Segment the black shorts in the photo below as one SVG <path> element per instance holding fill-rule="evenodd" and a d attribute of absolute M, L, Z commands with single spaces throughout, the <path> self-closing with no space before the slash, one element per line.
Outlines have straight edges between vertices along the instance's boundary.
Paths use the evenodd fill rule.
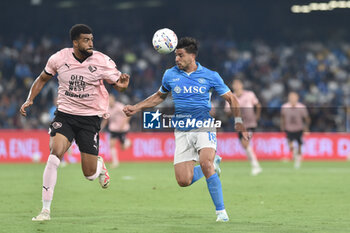
<path fill-rule="evenodd" d="M 247 128 L 247 130 L 246 128 L 247 132 L 253 133 L 255 130 L 255 128 Z M 238 132 L 238 136 L 241 141 L 243 138 L 243 136 L 241 132 Z"/>
<path fill-rule="evenodd" d="M 302 144 L 303 143 L 302 139 L 303 131 L 292 132 L 286 131 L 286 133 L 288 141 L 292 141 L 296 140 L 299 144 Z"/>
<path fill-rule="evenodd" d="M 57 111 L 56 110 L 54 119 L 50 125 L 49 132 L 50 136 L 52 137 L 59 133 L 63 135 L 71 142 L 75 139 L 75 141 L 79 148 L 80 152 L 86 153 L 94 155 L 98 155 L 99 151 L 99 134 L 101 122 L 101 118 L 97 116 L 83 116 L 73 115 Z"/>
<path fill-rule="evenodd" d="M 124 144 L 126 139 L 126 136 L 127 132 L 116 132 L 110 131 L 110 136 L 111 138 L 115 138 L 119 140 L 121 143 L 122 144 Z"/>

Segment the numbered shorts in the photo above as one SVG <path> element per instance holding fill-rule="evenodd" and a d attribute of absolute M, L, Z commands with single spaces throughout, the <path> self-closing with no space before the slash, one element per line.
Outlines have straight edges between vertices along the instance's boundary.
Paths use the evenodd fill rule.
<path fill-rule="evenodd" d="M 176 164 L 187 161 L 199 161 L 199 156 L 198 151 L 204 148 L 213 148 L 215 151 L 217 147 L 216 133 L 215 131 L 205 132 L 197 130 L 185 131 L 175 130 L 175 145 L 174 164 Z"/>
<path fill-rule="evenodd" d="M 94 155 L 98 155 L 99 149 L 99 134 L 101 122 L 101 118 L 97 116 L 83 116 L 73 115 L 57 111 L 56 110 L 54 119 L 50 125 L 49 132 L 50 136 L 52 137 L 59 133 L 63 135 L 71 142 L 75 139 L 75 141 L 79 148 L 80 152 L 86 153 Z"/>

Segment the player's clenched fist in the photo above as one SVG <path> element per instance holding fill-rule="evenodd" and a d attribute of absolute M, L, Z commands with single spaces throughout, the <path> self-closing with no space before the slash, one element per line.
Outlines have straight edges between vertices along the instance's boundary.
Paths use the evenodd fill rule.
<path fill-rule="evenodd" d="M 117 82 L 117 86 L 122 89 L 126 89 L 128 87 L 129 83 L 130 75 L 126 74 L 127 73 L 122 73 L 120 77 Z"/>
<path fill-rule="evenodd" d="M 26 112 L 26 108 L 32 105 L 33 103 L 33 101 L 30 101 L 28 100 L 21 106 L 20 111 L 21 115 L 26 116 L 27 115 Z"/>
<path fill-rule="evenodd" d="M 123 111 L 128 117 L 134 115 L 137 111 L 137 110 L 134 106 L 130 105 L 126 105 L 123 110 Z"/>
<path fill-rule="evenodd" d="M 125 73 L 122 73 L 119 79 L 120 83 L 123 84 L 129 84 L 130 75 Z"/>

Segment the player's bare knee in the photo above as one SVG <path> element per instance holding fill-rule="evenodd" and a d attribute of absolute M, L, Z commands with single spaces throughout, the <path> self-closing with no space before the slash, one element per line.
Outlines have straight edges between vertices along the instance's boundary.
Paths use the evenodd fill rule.
<path fill-rule="evenodd" d="M 176 178 L 177 182 L 180 187 L 186 187 L 190 185 L 191 185 L 192 181 L 193 174 L 192 176 L 188 175 L 184 176 L 185 175 L 180 175 L 176 174 Z"/>
<path fill-rule="evenodd" d="M 190 185 L 191 185 L 192 181 L 191 179 L 178 179 L 177 182 L 180 187 L 186 187 Z"/>
<path fill-rule="evenodd" d="M 207 176 L 211 174 L 214 170 L 213 162 L 209 161 L 211 160 L 208 160 L 200 162 L 200 165 L 202 169 L 203 174 L 207 177 Z"/>
<path fill-rule="evenodd" d="M 201 160 L 200 165 L 203 171 L 204 170 L 209 170 L 214 168 L 213 166 L 213 162 L 209 160 L 204 160 L 206 161 L 202 161 Z"/>

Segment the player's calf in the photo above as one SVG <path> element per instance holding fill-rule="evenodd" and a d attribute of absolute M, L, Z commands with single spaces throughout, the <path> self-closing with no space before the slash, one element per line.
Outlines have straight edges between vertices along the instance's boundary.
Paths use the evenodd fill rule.
<path fill-rule="evenodd" d="M 94 172 L 86 172 L 88 171 L 83 172 L 86 179 L 90 180 L 91 181 L 95 180 L 99 175 L 101 172 L 101 168 L 98 164 L 97 167 Z"/>
<path fill-rule="evenodd" d="M 98 176 L 97 174 L 96 176 L 97 172 L 97 166 L 96 168 L 87 170 L 88 169 L 84 169 L 83 172 L 84 175 L 87 179 L 92 180 L 96 179 Z"/>
<path fill-rule="evenodd" d="M 94 179 L 99 178 L 99 182 L 102 188 L 106 188 L 109 186 L 110 182 L 110 178 L 102 157 L 98 155 L 97 160 L 97 165 L 95 171 L 96 172 L 92 175 L 89 175 L 93 172 L 87 172 L 87 170 L 84 170 L 85 178 L 91 181 L 96 180 Z M 87 176 L 88 175 L 90 176 Z"/>

